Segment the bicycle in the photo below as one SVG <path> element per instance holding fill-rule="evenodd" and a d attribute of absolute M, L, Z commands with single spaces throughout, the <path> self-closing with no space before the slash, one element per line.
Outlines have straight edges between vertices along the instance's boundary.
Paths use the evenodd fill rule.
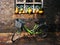
<path fill-rule="evenodd" d="M 19 28 L 18 34 L 20 31 L 21 33 L 24 28 L 24 31 L 28 32 L 30 35 L 38 35 L 43 38 L 47 36 L 47 27 L 46 23 L 41 23 L 40 25 L 38 21 L 35 21 L 35 25 L 32 30 L 28 29 L 26 25 L 25 24 L 24 20 L 18 19 L 16 19 L 15 22 L 16 24 L 14 25 L 18 28 Z M 12 42 L 16 41 L 14 40 L 13 40 L 16 33 L 14 33 L 12 37 Z"/>

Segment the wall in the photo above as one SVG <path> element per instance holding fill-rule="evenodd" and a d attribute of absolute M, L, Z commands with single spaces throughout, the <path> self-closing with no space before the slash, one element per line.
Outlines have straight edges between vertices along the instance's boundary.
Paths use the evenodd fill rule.
<path fill-rule="evenodd" d="M 59 28 L 60 30 L 60 25 L 59 27 L 60 24 L 60 20 L 59 22 L 60 18 L 60 15 L 59 17 L 60 13 L 60 9 L 59 5 L 60 7 L 59 1 L 60 3 L 60 0 L 44 0 L 44 8 L 45 14 L 43 15 L 46 15 L 47 24 L 48 24 L 51 31 L 53 31 Z M 56 25 L 55 26 L 55 24 L 56 24 Z M 58 25 L 57 26 L 57 24 L 58 24 Z"/>
<path fill-rule="evenodd" d="M 10 23 L 12 20 L 12 16 L 14 13 L 14 0 L 0 0 L 0 31 L 2 27 L 3 29 L 4 25 L 6 27 L 5 25 L 11 24 Z"/>
<path fill-rule="evenodd" d="M 0 32 L 3 32 L 3 31 L 1 31 L 2 30 L 5 28 L 6 29 L 9 27 L 11 29 L 9 26 L 13 24 L 13 19 L 12 19 L 12 16 L 14 14 L 14 0 L 0 0 Z M 58 0 L 55 1 L 55 0 L 44 0 L 44 11 L 45 11 L 45 14 L 44 15 L 46 15 L 47 18 L 46 18 L 48 22 L 48 24 L 54 24 L 55 20 L 57 19 L 55 18 L 57 14 L 58 15 L 58 13 L 59 11 L 58 11 L 60 9 L 58 8 L 60 5 L 58 5 L 59 3 L 58 3 Z M 57 16 L 60 17 L 60 16 Z M 60 15 L 60 14 L 59 15 Z M 60 23 L 59 24 L 60 24 Z M 9 29 L 8 30 L 9 30 Z"/>

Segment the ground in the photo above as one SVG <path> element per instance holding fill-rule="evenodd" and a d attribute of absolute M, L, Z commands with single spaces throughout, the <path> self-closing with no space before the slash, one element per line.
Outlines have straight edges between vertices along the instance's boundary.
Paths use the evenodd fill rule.
<path fill-rule="evenodd" d="M 13 33 L 0 33 L 0 45 L 60 45 L 60 32 L 55 32 L 53 33 L 49 32 L 48 36 L 46 38 L 34 37 L 25 37 L 17 39 L 14 43 L 6 42 L 8 41 L 12 38 L 10 38 L 12 34 Z"/>

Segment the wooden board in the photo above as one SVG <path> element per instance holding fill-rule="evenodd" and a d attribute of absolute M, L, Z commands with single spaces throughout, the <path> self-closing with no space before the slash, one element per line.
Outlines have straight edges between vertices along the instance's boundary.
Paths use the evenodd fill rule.
<path fill-rule="evenodd" d="M 11 17 L 13 17 L 13 19 L 18 19 L 16 18 L 25 19 L 34 19 L 41 18 L 45 18 L 45 16 L 38 14 L 15 14 Z"/>

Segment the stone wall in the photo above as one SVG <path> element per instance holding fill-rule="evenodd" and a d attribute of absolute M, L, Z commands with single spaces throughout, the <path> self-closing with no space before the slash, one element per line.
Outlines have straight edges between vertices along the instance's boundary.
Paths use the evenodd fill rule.
<path fill-rule="evenodd" d="M 11 21 L 12 23 L 12 16 L 14 13 L 14 0 L 0 0 L 0 31 L 2 26 L 3 28 L 5 24 L 6 25 L 8 25 Z M 6 27 L 6 26 L 5 25 L 5 27 Z"/>
<path fill-rule="evenodd" d="M 4 31 L 1 31 L 3 28 L 4 30 L 4 28 L 9 30 L 8 27 L 11 29 L 10 26 L 11 25 L 13 25 L 13 21 L 12 16 L 14 13 L 14 0 L 0 0 L 0 27 L 0 32 L 2 32 Z M 49 24 L 54 24 L 54 23 L 56 19 L 57 18 L 55 18 L 58 13 L 59 12 L 60 12 L 59 8 L 60 9 L 59 7 L 60 5 L 58 5 L 59 3 L 58 2 L 60 1 L 56 0 L 57 1 L 53 0 L 44 0 L 44 9 L 45 13 L 44 16 L 45 14 L 47 18 L 46 18 Z M 60 17 L 59 15 L 60 15 L 59 13 L 58 17 Z M 58 12 L 58 10 L 59 10 L 59 11 Z M 60 23 L 59 22 L 59 24 L 60 24 Z M 11 26 L 11 27 L 12 27 L 13 26 Z"/>
<path fill-rule="evenodd" d="M 0 0 L 0 22 L 1 22 L 5 20 L 11 20 L 11 16 L 13 15 L 14 11 L 14 0 Z"/>

